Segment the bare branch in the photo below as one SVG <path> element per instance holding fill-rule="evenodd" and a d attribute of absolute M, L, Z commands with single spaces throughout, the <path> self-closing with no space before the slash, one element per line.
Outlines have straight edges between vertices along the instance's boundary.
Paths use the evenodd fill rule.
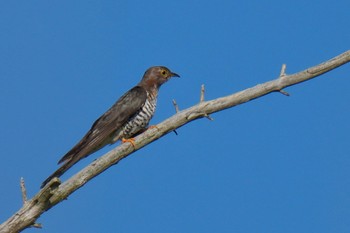
<path fill-rule="evenodd" d="M 295 74 L 289 75 L 285 75 L 285 68 L 282 67 L 281 74 L 279 78 L 247 89 L 227 96 L 208 101 L 204 101 L 204 93 L 203 99 L 200 103 L 182 111 L 176 114 L 156 126 L 157 130 L 148 130 L 135 138 L 135 151 L 143 147 L 174 130 L 194 120 L 205 117 L 212 113 L 236 106 L 263 96 L 273 92 L 285 92 L 281 89 L 309 80 L 347 63 L 350 61 L 350 50 L 330 60 Z M 33 225 L 39 216 L 60 202 L 64 200 L 75 191 L 80 188 L 90 180 L 121 160 L 134 152 L 134 148 L 128 144 L 123 144 L 110 151 L 96 160 L 66 181 L 61 184 L 57 177 L 52 180 L 30 200 L 26 201 L 22 208 L 0 226 L 0 232 L 5 233 L 18 232 Z"/>
<path fill-rule="evenodd" d="M 21 177 L 20 182 L 20 184 L 22 196 L 23 205 L 25 205 L 27 202 L 27 194 L 25 186 L 25 182 L 23 177 Z M 33 223 L 33 224 L 28 227 L 32 227 L 37 228 L 42 228 L 42 225 L 39 223 Z"/>

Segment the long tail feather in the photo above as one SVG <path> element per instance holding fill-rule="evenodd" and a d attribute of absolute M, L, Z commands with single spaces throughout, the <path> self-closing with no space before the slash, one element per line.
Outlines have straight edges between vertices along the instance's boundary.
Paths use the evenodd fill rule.
<path fill-rule="evenodd" d="M 55 177 L 59 177 L 63 174 L 71 167 L 80 160 L 78 159 L 73 159 L 76 157 L 74 157 L 70 160 L 66 161 L 66 163 L 65 163 L 52 174 L 42 183 L 41 188 L 43 188 L 49 181 Z"/>

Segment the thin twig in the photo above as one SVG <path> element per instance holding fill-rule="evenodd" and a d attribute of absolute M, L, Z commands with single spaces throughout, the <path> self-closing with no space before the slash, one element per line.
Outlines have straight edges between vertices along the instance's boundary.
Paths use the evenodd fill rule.
<path fill-rule="evenodd" d="M 280 73 L 279 78 L 285 77 L 286 75 L 286 64 L 282 64 L 281 70 Z M 290 96 L 291 95 L 287 92 L 281 89 L 282 90 L 278 90 L 278 92 L 286 96 Z"/>
<path fill-rule="evenodd" d="M 205 99 L 205 87 L 203 83 L 201 86 L 200 99 L 200 103 L 203 103 Z M 204 114 L 204 118 L 205 117 L 210 120 L 212 121 L 214 119 L 208 114 Z"/>
<path fill-rule="evenodd" d="M 209 114 L 205 114 L 205 116 L 208 120 L 213 121 L 214 120 Z"/>
<path fill-rule="evenodd" d="M 180 112 L 179 111 L 179 108 L 177 104 L 175 99 L 173 99 L 172 102 L 175 108 L 176 113 Z"/>
<path fill-rule="evenodd" d="M 204 99 L 205 90 L 205 87 L 203 83 L 201 86 L 200 101 L 200 103 L 204 102 L 205 97 Z"/>
<path fill-rule="evenodd" d="M 280 91 L 279 89 L 279 93 L 280 93 L 286 96 L 290 96 L 291 95 L 287 92 L 281 89 Z"/>
<path fill-rule="evenodd" d="M 172 100 L 172 101 L 175 108 L 176 113 L 180 112 L 179 111 L 179 108 L 177 103 L 175 99 Z M 173 132 L 177 135 L 179 134 L 177 132 L 174 128 Z"/>
<path fill-rule="evenodd" d="M 282 65 L 279 77 L 283 77 L 286 76 L 286 64 L 282 64 Z"/>
<path fill-rule="evenodd" d="M 40 223 L 35 223 L 31 225 L 31 227 L 36 228 L 42 229 L 42 224 Z"/>
<path fill-rule="evenodd" d="M 23 204 L 26 204 L 27 200 L 27 195 L 25 186 L 25 182 L 23 177 L 21 177 L 20 181 L 20 185 L 22 196 L 22 200 Z"/>

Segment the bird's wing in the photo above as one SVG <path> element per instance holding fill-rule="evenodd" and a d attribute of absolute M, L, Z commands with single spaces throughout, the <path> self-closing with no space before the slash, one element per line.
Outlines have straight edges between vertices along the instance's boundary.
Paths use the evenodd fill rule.
<path fill-rule="evenodd" d="M 76 157 L 74 163 L 94 152 L 109 143 L 110 138 L 112 133 L 113 133 L 119 129 L 131 118 L 140 110 L 146 101 L 147 95 L 146 91 L 142 87 L 136 86 L 124 94 L 110 109 L 94 122 L 90 130 L 66 155 L 62 157 L 59 163 L 70 160 L 74 157 Z"/>
<path fill-rule="evenodd" d="M 140 110 L 146 101 L 147 95 L 146 91 L 142 87 L 136 86 L 123 95 L 111 108 L 98 119 L 94 123 L 86 135 L 65 155 L 61 159 L 59 163 L 66 162 L 52 174 L 42 183 L 41 187 L 44 187 L 53 177 L 59 177 L 72 166 L 80 160 L 94 152 L 109 143 L 111 134 L 119 129 Z"/>

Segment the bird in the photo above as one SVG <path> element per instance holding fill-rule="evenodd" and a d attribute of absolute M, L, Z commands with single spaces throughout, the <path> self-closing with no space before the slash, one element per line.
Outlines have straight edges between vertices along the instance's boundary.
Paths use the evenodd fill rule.
<path fill-rule="evenodd" d="M 90 129 L 81 140 L 58 161 L 58 164 L 63 164 L 42 183 L 41 188 L 43 188 L 49 181 L 55 177 L 59 177 L 80 160 L 90 155 L 108 144 L 112 144 L 120 140 L 123 142 L 131 142 L 134 147 L 133 137 L 145 131 L 156 109 L 157 99 L 159 88 L 172 77 L 180 77 L 179 75 L 171 71 L 166 66 L 153 66 L 146 70 L 141 80 L 136 86 L 132 88 L 123 95 L 102 115 L 93 123 Z"/>

